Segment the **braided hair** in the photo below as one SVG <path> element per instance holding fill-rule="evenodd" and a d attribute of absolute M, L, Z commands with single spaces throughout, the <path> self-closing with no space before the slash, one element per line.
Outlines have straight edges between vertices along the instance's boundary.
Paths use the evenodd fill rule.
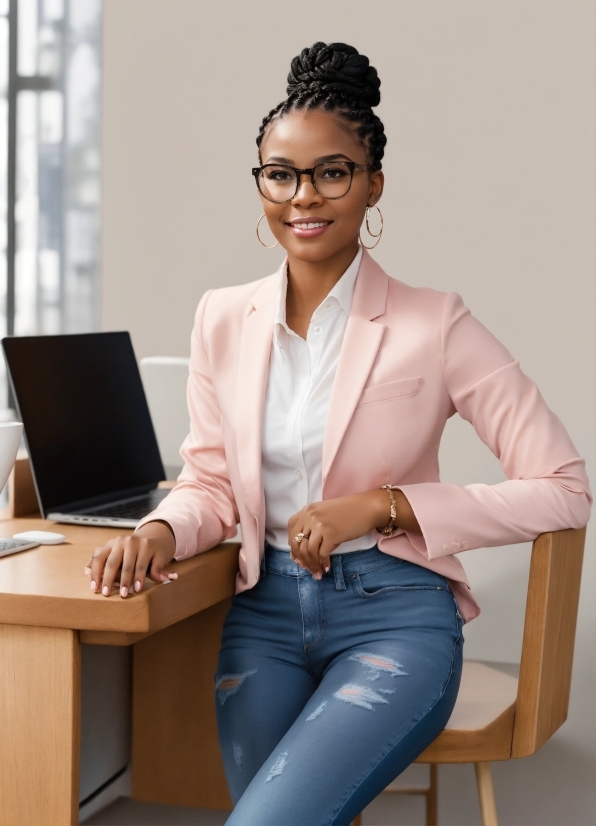
<path fill-rule="evenodd" d="M 367 57 L 361 54 L 353 47 L 346 44 L 317 42 L 312 47 L 303 49 L 301 53 L 293 59 L 288 77 L 287 98 L 270 111 L 263 120 L 256 141 L 259 151 L 266 131 L 272 122 L 293 109 L 318 108 L 335 112 L 354 126 L 353 132 L 368 153 L 374 170 L 381 169 L 386 141 L 383 123 L 371 108 L 380 103 L 380 81 L 375 68 L 371 66 Z"/>

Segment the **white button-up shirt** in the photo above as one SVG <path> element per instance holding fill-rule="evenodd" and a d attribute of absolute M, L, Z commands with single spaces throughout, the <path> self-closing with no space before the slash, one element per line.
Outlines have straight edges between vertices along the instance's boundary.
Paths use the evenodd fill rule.
<path fill-rule="evenodd" d="M 290 517 L 310 503 L 320 501 L 322 497 L 322 453 L 325 427 L 332 388 L 343 338 L 352 303 L 356 279 L 362 256 L 361 248 L 346 271 L 313 314 L 305 341 L 289 328 L 286 322 L 287 269 L 281 270 L 263 420 L 262 469 L 266 507 L 265 537 L 267 542 L 277 548 L 289 550 L 287 523 Z M 333 553 L 343 553 L 370 548 L 376 544 L 378 535 L 374 530 L 363 536 L 341 544 Z"/>

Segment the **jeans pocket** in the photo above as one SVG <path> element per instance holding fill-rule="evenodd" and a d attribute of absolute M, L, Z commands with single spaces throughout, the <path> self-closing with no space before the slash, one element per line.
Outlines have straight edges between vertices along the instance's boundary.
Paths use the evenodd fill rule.
<path fill-rule="evenodd" d="M 395 592 L 414 591 L 450 591 L 449 587 L 444 578 L 434 572 L 416 565 L 407 563 L 381 567 L 371 570 L 351 574 L 349 578 L 357 595 L 366 598 L 378 597 Z"/>

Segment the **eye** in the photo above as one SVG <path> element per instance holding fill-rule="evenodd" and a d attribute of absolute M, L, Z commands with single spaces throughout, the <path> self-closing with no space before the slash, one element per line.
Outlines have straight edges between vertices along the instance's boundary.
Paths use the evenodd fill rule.
<path fill-rule="evenodd" d="M 293 171 L 277 167 L 265 168 L 265 176 L 268 180 L 283 183 L 293 180 L 294 176 Z"/>
<path fill-rule="evenodd" d="M 336 180 L 341 179 L 349 175 L 349 171 L 346 167 L 339 165 L 331 165 L 322 167 L 321 172 L 321 177 L 330 180 Z"/>

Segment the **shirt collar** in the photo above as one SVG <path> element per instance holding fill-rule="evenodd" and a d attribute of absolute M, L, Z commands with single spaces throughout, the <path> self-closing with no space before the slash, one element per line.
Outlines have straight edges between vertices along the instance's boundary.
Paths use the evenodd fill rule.
<path fill-rule="evenodd" d="M 358 252 L 346 270 L 316 310 L 313 316 L 318 313 L 322 305 L 330 298 L 334 298 L 338 302 L 345 314 L 349 316 L 352 304 L 356 281 L 363 253 L 362 245 L 359 245 Z M 289 332 L 286 322 L 287 269 L 287 263 L 280 269 L 280 279 L 274 323 L 274 328 L 277 334 L 280 326 Z"/>

